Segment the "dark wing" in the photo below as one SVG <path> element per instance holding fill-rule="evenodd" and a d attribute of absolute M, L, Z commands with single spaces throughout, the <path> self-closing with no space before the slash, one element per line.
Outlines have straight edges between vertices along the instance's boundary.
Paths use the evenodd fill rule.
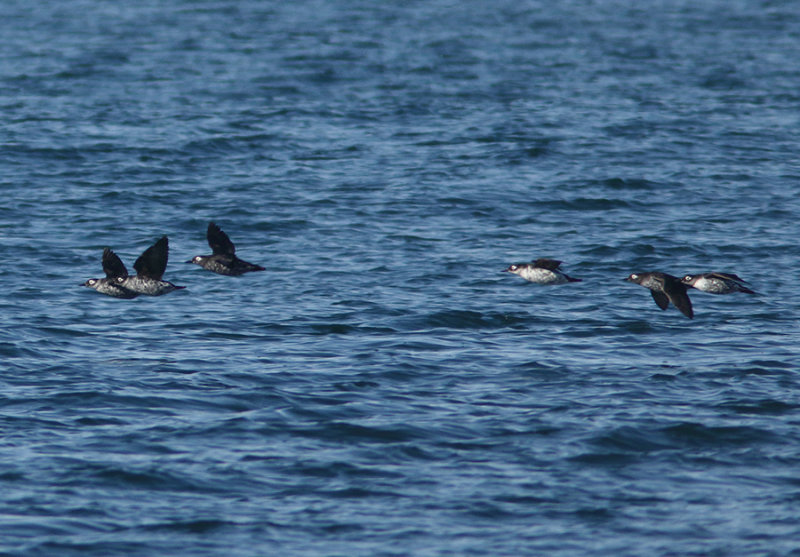
<path fill-rule="evenodd" d="M 689 318 L 693 318 L 693 311 L 690 299 L 688 295 L 686 286 L 678 280 L 672 277 L 667 277 L 664 282 L 664 290 L 669 299 L 683 314 Z"/>
<path fill-rule="evenodd" d="M 102 266 L 107 278 L 128 277 L 128 272 L 122 261 L 110 248 L 106 247 L 103 252 L 102 259 Z"/>
<path fill-rule="evenodd" d="M 732 273 L 713 272 L 708 274 L 708 276 L 725 280 L 725 279 L 730 280 L 737 282 L 747 283 L 748 282 Z"/>
<path fill-rule="evenodd" d="M 207 239 L 214 255 L 220 254 L 231 255 L 235 255 L 235 246 L 226 234 L 214 223 L 210 221 L 207 231 Z"/>
<path fill-rule="evenodd" d="M 544 258 L 540 258 L 533 262 L 533 266 L 536 267 L 554 271 L 558 269 L 562 261 Z"/>
<path fill-rule="evenodd" d="M 652 290 L 650 291 L 655 302 L 662 310 L 666 310 L 669 304 L 669 297 L 664 293 L 660 291 Z"/>
<path fill-rule="evenodd" d="M 166 268 L 168 256 L 168 241 L 167 236 L 164 236 L 143 252 L 133 265 L 138 275 L 159 280 L 160 280 L 164 273 Z"/>

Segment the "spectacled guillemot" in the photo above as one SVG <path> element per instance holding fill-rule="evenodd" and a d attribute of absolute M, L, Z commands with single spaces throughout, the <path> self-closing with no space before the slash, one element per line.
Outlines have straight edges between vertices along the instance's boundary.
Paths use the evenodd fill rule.
<path fill-rule="evenodd" d="M 690 299 L 686 291 L 686 285 L 681 282 L 677 277 L 660 272 L 633 273 L 623 280 L 635 283 L 649 289 L 655 302 L 662 310 L 666 310 L 670 302 L 682 312 L 686 317 L 693 318 L 693 311 Z"/>
<path fill-rule="evenodd" d="M 90 287 L 103 294 L 119 298 L 131 299 L 137 297 L 139 294 L 120 285 L 119 281 L 128 277 L 127 269 L 121 260 L 110 248 L 106 247 L 103 252 L 102 259 L 102 266 L 107 278 L 96 279 L 92 278 L 81 284 Z"/>
<path fill-rule="evenodd" d="M 212 255 L 198 255 L 186 263 L 195 263 L 207 270 L 224 275 L 237 276 L 248 272 L 265 270 L 264 267 L 247 262 L 235 256 L 235 246 L 228 236 L 214 222 L 210 222 L 207 231 L 207 241 L 212 250 Z"/>
<path fill-rule="evenodd" d="M 117 277 L 115 280 L 118 285 L 135 293 L 152 296 L 159 296 L 176 290 L 186 288 L 161 279 L 166 269 L 168 257 L 168 236 L 164 236 L 144 251 L 134 263 L 134 268 L 138 274 L 134 276 Z"/>
<path fill-rule="evenodd" d="M 569 282 L 579 282 L 583 279 L 578 279 L 570 277 L 564 273 L 559 269 L 561 261 L 545 258 L 541 258 L 529 263 L 518 263 L 510 265 L 504 272 L 509 272 L 518 275 L 524 279 L 537 284 L 550 285 L 563 284 Z"/>
<path fill-rule="evenodd" d="M 735 274 L 716 272 L 709 272 L 700 274 L 684 276 L 681 282 L 698 290 L 714 294 L 728 294 L 736 292 L 741 292 L 749 294 L 757 294 L 742 283 L 747 283 Z"/>

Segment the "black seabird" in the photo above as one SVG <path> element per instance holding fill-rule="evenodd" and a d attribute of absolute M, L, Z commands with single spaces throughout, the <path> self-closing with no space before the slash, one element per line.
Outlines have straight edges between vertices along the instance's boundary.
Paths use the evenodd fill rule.
<path fill-rule="evenodd" d="M 745 281 L 733 273 L 709 272 L 700 274 L 684 276 L 681 282 L 698 290 L 714 294 L 728 294 L 736 292 L 741 292 L 749 294 L 757 294 L 752 290 L 744 285 Z"/>
<path fill-rule="evenodd" d="M 511 265 L 503 271 L 518 275 L 524 279 L 537 284 L 550 285 L 563 284 L 569 282 L 579 282 L 583 279 L 578 279 L 570 277 L 560 270 L 561 261 L 545 258 L 541 258 L 529 263 L 517 263 Z"/>
<path fill-rule="evenodd" d="M 195 263 L 207 270 L 224 275 L 237 276 L 249 272 L 266 270 L 264 267 L 247 262 L 235 256 L 235 246 L 228 236 L 214 222 L 210 222 L 207 231 L 207 241 L 212 250 L 212 255 L 198 255 L 186 263 Z"/>
<path fill-rule="evenodd" d="M 649 289 L 655 302 L 662 310 L 666 310 L 670 302 L 682 312 L 686 317 L 693 318 L 693 311 L 690 299 L 686 291 L 687 287 L 677 277 L 660 272 L 633 273 L 623 280 L 635 283 Z"/>
<path fill-rule="evenodd" d="M 174 285 L 170 282 L 161 280 L 167 266 L 168 254 L 168 236 L 164 236 L 144 251 L 134 263 L 134 268 L 138 275 L 116 278 L 117 284 L 136 293 L 151 296 L 158 296 L 186 287 Z"/>
<path fill-rule="evenodd" d="M 127 269 L 121 260 L 110 248 L 105 247 L 102 256 L 102 266 L 107 278 L 96 279 L 92 278 L 81 284 L 90 287 L 103 294 L 119 298 L 131 299 L 137 297 L 139 294 L 122 286 L 119 282 L 128 277 Z"/>

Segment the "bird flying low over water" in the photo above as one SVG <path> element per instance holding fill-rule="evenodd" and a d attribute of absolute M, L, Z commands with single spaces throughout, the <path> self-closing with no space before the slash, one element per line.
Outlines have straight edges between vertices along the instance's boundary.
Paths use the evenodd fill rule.
<path fill-rule="evenodd" d="M 168 281 L 161 280 L 166 269 L 168 257 L 168 236 L 164 236 L 144 251 L 134 263 L 134 268 L 138 275 L 118 279 L 118 283 L 125 288 L 144 295 L 159 296 L 185 287 L 176 285 Z"/>
<path fill-rule="evenodd" d="M 134 298 L 140 295 L 158 296 L 186 287 L 174 285 L 170 282 L 161 280 L 166 268 L 168 256 L 168 236 L 164 236 L 144 251 L 134 263 L 134 268 L 138 273 L 134 276 L 130 276 L 120 258 L 108 248 L 103 249 L 103 268 L 107 275 L 107 279 L 91 279 L 84 284 L 104 294 L 121 298 Z"/>
<path fill-rule="evenodd" d="M 213 252 L 211 255 L 198 255 L 186 263 L 195 263 L 207 270 L 224 275 L 235 276 L 254 271 L 264 271 L 264 267 L 247 262 L 235 256 L 235 246 L 228 236 L 214 222 L 210 222 L 207 231 L 207 241 Z"/>
<path fill-rule="evenodd" d="M 138 293 L 127 289 L 120 285 L 119 281 L 128 277 L 128 272 L 125 266 L 121 260 L 110 248 L 106 247 L 103 252 L 102 259 L 102 266 L 107 278 L 93 278 L 86 281 L 81 285 L 92 288 L 99 292 L 113 297 L 131 299 L 137 297 Z"/>
<path fill-rule="evenodd" d="M 579 282 L 582 280 L 570 277 L 560 270 L 561 261 L 545 258 L 541 258 L 529 263 L 517 263 L 511 265 L 503 271 L 518 275 L 528 281 L 538 284 L 549 285 L 563 284 L 569 282 Z"/>
<path fill-rule="evenodd" d="M 670 302 L 686 316 L 691 319 L 693 318 L 693 311 L 690 299 L 687 293 L 687 287 L 676 277 L 665 273 L 654 271 L 655 272 L 633 273 L 623 280 L 635 283 L 649 289 L 655 302 L 662 310 L 666 310 Z"/>
<path fill-rule="evenodd" d="M 704 292 L 715 294 L 728 294 L 736 292 L 741 292 L 749 294 L 757 294 L 745 285 L 746 281 L 734 274 L 717 272 L 709 272 L 693 275 L 685 275 L 681 281 L 682 283 Z"/>

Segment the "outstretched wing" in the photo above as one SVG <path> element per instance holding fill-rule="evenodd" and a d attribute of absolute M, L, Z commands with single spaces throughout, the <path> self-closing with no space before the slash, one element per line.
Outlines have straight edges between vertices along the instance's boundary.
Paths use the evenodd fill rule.
<path fill-rule="evenodd" d="M 652 296 L 655 302 L 662 310 L 666 310 L 669 304 L 669 298 L 664 292 L 654 290 L 650 290 Z"/>
<path fill-rule="evenodd" d="M 665 277 L 664 284 L 664 290 L 670 301 L 686 316 L 693 319 L 693 311 L 690 299 L 687 293 L 686 286 L 674 277 Z"/>
<path fill-rule="evenodd" d="M 549 270 L 554 271 L 558 269 L 562 261 L 544 258 L 541 258 L 537 259 L 533 262 L 533 266 Z"/>
<path fill-rule="evenodd" d="M 747 281 L 732 273 L 713 272 L 708 274 L 709 276 L 722 279 L 726 279 L 731 280 L 742 283 L 747 283 Z"/>
<path fill-rule="evenodd" d="M 214 222 L 210 222 L 207 231 L 207 239 L 214 255 L 220 254 L 229 255 L 235 255 L 235 246 L 229 238 Z"/>
<path fill-rule="evenodd" d="M 128 277 L 128 272 L 122 261 L 110 248 L 106 247 L 103 252 L 102 259 L 102 266 L 107 278 Z"/>
<path fill-rule="evenodd" d="M 164 236 L 144 251 L 134 263 L 134 267 L 138 275 L 159 280 L 160 280 L 164 273 L 166 268 L 168 256 L 168 241 L 167 236 Z"/>

